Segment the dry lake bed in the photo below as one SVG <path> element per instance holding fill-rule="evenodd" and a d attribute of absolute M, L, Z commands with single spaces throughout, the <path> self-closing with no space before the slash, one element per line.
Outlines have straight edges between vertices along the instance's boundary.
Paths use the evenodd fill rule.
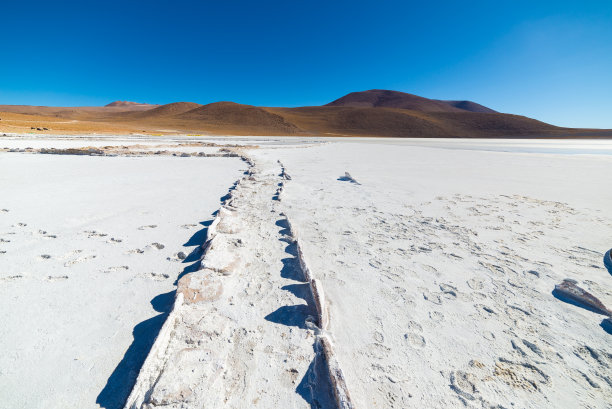
<path fill-rule="evenodd" d="M 612 141 L 528 140 L 488 140 L 169 136 L 14 136 L 0 137 L 0 398 L 3 407 L 33 409 L 254 407 L 329 408 L 455 408 L 608 408 L 612 399 L 612 325 L 605 312 L 554 289 L 566 278 L 612 309 L 612 262 L 605 261 L 612 244 Z"/>

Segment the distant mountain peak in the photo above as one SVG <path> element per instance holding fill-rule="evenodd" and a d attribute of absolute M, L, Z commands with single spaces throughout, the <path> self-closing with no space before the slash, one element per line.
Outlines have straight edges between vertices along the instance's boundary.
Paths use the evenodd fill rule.
<path fill-rule="evenodd" d="M 431 99 L 399 91 L 375 89 L 364 91 L 352 92 L 336 100 L 325 105 L 331 106 L 389 108 L 404 109 L 426 112 L 464 112 L 495 113 L 496 111 L 476 103 L 469 101 L 448 101 Z"/>
<path fill-rule="evenodd" d="M 129 101 L 114 101 L 104 106 L 107 107 L 124 107 L 143 106 L 149 106 L 152 104 L 141 103 Z"/>

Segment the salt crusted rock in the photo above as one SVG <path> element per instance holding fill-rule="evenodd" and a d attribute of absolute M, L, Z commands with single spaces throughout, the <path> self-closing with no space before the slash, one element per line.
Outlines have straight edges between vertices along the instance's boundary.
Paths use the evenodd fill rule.
<path fill-rule="evenodd" d="M 177 293 L 183 294 L 185 304 L 205 302 L 213 301 L 219 299 L 223 292 L 223 286 L 221 281 L 214 271 L 206 270 L 199 270 L 199 271 L 187 274 L 180 279 L 178 283 Z"/>
<path fill-rule="evenodd" d="M 606 306 L 601 301 L 591 294 L 577 285 L 577 281 L 570 279 L 566 279 L 560 284 L 555 285 L 555 291 L 562 295 L 563 295 L 596 311 L 609 316 L 612 316 L 612 311 L 608 310 Z"/>

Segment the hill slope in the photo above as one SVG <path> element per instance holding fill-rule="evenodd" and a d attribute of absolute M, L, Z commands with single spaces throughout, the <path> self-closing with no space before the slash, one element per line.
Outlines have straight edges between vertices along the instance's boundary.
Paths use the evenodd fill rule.
<path fill-rule="evenodd" d="M 444 101 L 440 101 L 446 103 L 454 107 L 467 111 L 471 112 L 484 113 L 496 113 L 498 112 L 487 107 L 471 101 L 464 100 L 458 101 L 446 100 Z"/>
<path fill-rule="evenodd" d="M 179 119 L 199 123 L 205 128 L 209 129 L 213 128 L 230 130 L 258 134 L 263 134 L 270 133 L 274 135 L 283 134 L 295 134 L 301 131 L 296 125 L 285 120 L 281 115 L 271 112 L 264 108 L 248 105 L 239 104 L 231 102 L 217 102 L 215 103 L 207 104 L 181 114 L 176 116 Z"/>
<path fill-rule="evenodd" d="M 134 113 L 130 113 L 133 117 L 140 118 L 149 118 L 168 117 L 185 113 L 200 107 L 203 105 L 191 102 L 176 102 L 173 103 L 162 105 L 155 108 L 140 112 Z"/>

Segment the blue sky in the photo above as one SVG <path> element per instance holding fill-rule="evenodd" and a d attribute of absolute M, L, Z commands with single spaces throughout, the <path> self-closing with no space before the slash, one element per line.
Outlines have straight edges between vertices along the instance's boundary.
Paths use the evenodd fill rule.
<path fill-rule="evenodd" d="M 2 39 L 0 43 L 0 104 L 55 105 L 59 106 L 102 105 L 117 99 L 161 104 L 179 101 L 206 103 L 224 100 L 263 106 L 295 106 L 324 104 L 349 92 L 377 88 L 398 90 L 438 99 L 470 99 L 500 111 L 530 116 L 556 125 L 612 128 L 612 1 L 440 1 L 436 2 L 382 1 L 113 1 L 5 1 L 0 8 Z"/>

